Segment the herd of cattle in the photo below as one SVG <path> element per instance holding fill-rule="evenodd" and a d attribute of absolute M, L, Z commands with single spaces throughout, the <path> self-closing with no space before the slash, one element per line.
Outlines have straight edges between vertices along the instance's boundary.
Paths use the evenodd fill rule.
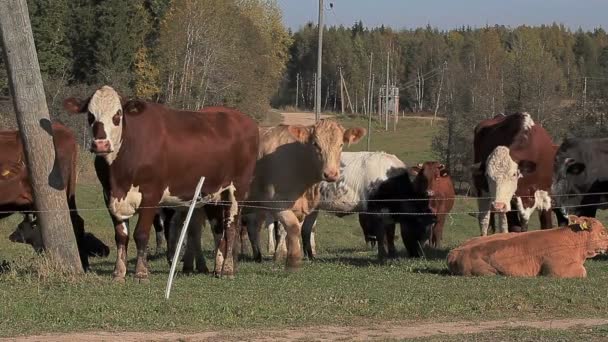
<path fill-rule="evenodd" d="M 200 177 L 206 178 L 189 227 L 183 271 L 208 271 L 201 247 L 201 227 L 206 219 L 211 227 L 215 242 L 213 273 L 218 276 L 234 276 L 240 246 L 249 238 L 255 261 L 262 261 L 260 234 L 264 225 L 269 225 L 269 247 L 277 259 L 286 259 L 288 269 L 298 268 L 304 255 L 312 259 L 315 255 L 314 230 L 319 209 L 340 216 L 358 214 L 366 243 L 377 246 L 380 260 L 397 256 L 394 244 L 396 223 L 400 225 L 402 239 L 409 256 L 421 256 L 423 246 L 441 247 L 444 224 L 455 200 L 454 186 L 445 165 L 429 161 L 409 168 L 394 155 L 381 152 L 342 152 L 343 146 L 357 143 L 367 132 L 362 128 L 345 128 L 335 121 L 326 119 L 310 126 L 288 125 L 262 129 L 248 116 L 232 108 L 208 107 L 198 112 L 177 110 L 156 103 L 124 99 L 111 87 L 103 86 L 86 99 L 64 99 L 64 108 L 70 113 L 87 115 L 93 139 L 90 149 L 95 155 L 94 167 L 103 189 L 105 203 L 114 226 L 117 255 L 113 278 L 124 282 L 127 271 L 127 249 L 129 241 L 129 219 L 137 212 L 138 220 L 133 234 L 137 251 L 135 278 L 140 281 L 148 280 L 147 250 L 151 227 L 155 226 L 157 249 L 167 240 L 167 259 L 172 261 L 178 233 Z M 497 116 L 479 123 L 474 130 L 474 164 L 471 168 L 473 188 L 479 204 L 478 218 L 482 237 L 491 226 L 499 232 L 525 232 L 532 213 L 538 209 L 542 229 L 553 227 L 551 213 L 553 209 L 560 226 L 569 224 L 565 212 L 594 218 L 597 209 L 608 203 L 608 170 L 601 166 L 608 157 L 608 140 L 565 139 L 561 146 L 554 145 L 549 134 L 526 113 Z M 30 243 L 38 252 L 44 248 L 37 227 L 31 189 L 22 144 L 17 131 L 0 131 L 0 218 L 16 212 L 24 213 L 24 219 L 10 237 L 11 241 Z M 108 256 L 109 248 L 93 235 L 84 231 L 84 222 L 77 212 L 75 194 L 77 145 L 73 134 L 63 125 L 56 122 L 53 126 L 57 160 L 61 166 L 72 223 L 83 267 L 89 269 L 88 256 Z M 460 274 L 511 274 L 495 264 L 489 265 L 478 249 L 489 244 L 518 247 L 524 255 L 535 248 L 531 241 L 547 239 L 529 233 L 501 234 L 473 239 L 449 253 L 448 264 L 451 271 Z M 604 238 L 603 227 L 597 220 L 571 216 L 569 231 L 598 232 Z M 595 253 L 603 250 L 594 244 Z M 503 250 L 495 246 L 491 253 Z M 582 275 L 579 268 L 573 274 Z"/>

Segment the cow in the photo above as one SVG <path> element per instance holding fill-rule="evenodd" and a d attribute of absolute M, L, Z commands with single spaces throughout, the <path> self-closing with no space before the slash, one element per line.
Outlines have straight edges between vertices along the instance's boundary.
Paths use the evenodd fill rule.
<path fill-rule="evenodd" d="M 447 261 L 449 271 L 454 275 L 474 276 L 495 275 L 502 275 L 520 277 L 548 276 L 563 278 L 584 278 L 587 274 L 584 264 L 586 259 L 591 258 L 608 250 L 608 232 L 599 220 L 593 218 L 569 216 L 570 225 L 565 227 L 526 232 L 518 234 L 500 234 L 474 238 L 454 249 L 448 254 Z"/>
<path fill-rule="evenodd" d="M 491 217 L 491 211 L 499 214 L 501 232 L 514 231 L 526 231 L 529 219 L 534 211 L 538 208 L 541 228 L 546 229 L 552 227 L 550 188 L 551 188 L 551 171 L 553 167 L 553 158 L 556 148 L 545 129 L 535 124 L 529 114 L 524 112 L 507 115 L 499 115 L 491 119 L 480 122 L 474 129 L 474 163 L 471 167 L 473 188 L 478 199 L 479 212 L 478 219 L 482 236 L 486 235 Z M 517 216 L 509 215 L 509 228 L 506 217 L 514 205 Z M 515 226 L 516 220 L 521 222 Z M 562 214 L 556 211 L 556 215 Z"/>
<path fill-rule="evenodd" d="M 431 247 L 440 248 L 442 239 L 445 222 L 449 212 L 451 211 L 454 205 L 455 196 L 455 192 L 452 180 L 444 164 L 434 161 L 427 161 L 411 168 L 416 175 L 414 182 L 414 187 L 416 192 L 427 192 L 430 199 L 430 203 L 431 211 L 437 216 L 437 222 L 432 228 L 430 243 Z"/>
<path fill-rule="evenodd" d="M 35 212 L 32 190 L 25 159 L 24 148 L 18 131 L 14 130 L 0 131 L 0 218 L 5 218 L 17 212 L 29 214 Z M 90 270 L 88 256 L 90 252 L 85 241 L 84 221 L 78 213 L 76 203 L 76 179 L 77 147 L 76 140 L 73 134 L 67 127 L 55 121 L 52 125 L 54 145 L 56 150 L 56 158 L 60 168 L 68 205 L 70 217 L 78 248 L 82 266 L 85 271 Z M 11 236 L 11 241 L 28 243 L 29 240 L 36 251 L 43 250 L 42 238 L 40 230 L 27 225 L 34 219 L 22 221 L 22 223 Z M 92 237 L 106 247 L 102 242 Z"/>
<path fill-rule="evenodd" d="M 105 200 L 114 225 L 117 250 L 117 257 L 113 275 L 115 281 L 124 282 L 127 270 L 128 227 L 126 221 L 135 214 L 139 214 L 134 236 L 137 249 L 137 261 L 135 271 L 135 281 L 148 283 L 147 246 L 151 226 L 159 206 L 170 206 L 183 211 L 191 203 L 199 178 L 205 176 L 202 193 L 196 201 L 200 211 L 205 211 L 208 206 L 219 205 L 223 208 L 218 231 L 214 231 L 216 240 L 214 273 L 218 276 L 233 277 L 235 270 L 235 261 L 233 257 L 233 243 L 235 239 L 239 213 L 239 203 L 247 197 L 255 165 L 259 139 L 257 122 L 234 108 L 216 107 L 205 112 L 176 110 L 160 104 L 135 99 L 126 101 L 111 87 L 106 85 L 98 89 L 86 100 L 70 98 L 64 100 L 64 108 L 71 113 L 87 113 L 92 136 L 91 152 L 102 158 L 96 160 L 96 171 L 104 190 Z"/>
<path fill-rule="evenodd" d="M 23 243 L 31 245 L 35 252 L 40 253 L 44 252 L 44 245 L 41 232 L 37 222 L 36 216 L 28 213 L 24 215 L 24 219 L 9 236 L 9 241 L 17 243 Z M 84 249 L 89 257 L 107 257 L 109 254 L 109 247 L 91 233 L 85 232 L 83 240 L 84 242 Z"/>
<path fill-rule="evenodd" d="M 572 214 L 592 217 L 596 216 L 597 209 L 606 209 L 608 201 L 608 173 L 606 167 L 608 160 L 608 139 L 592 139 L 566 138 L 560 146 L 555 156 L 553 174 L 552 191 L 554 195 L 554 202 L 556 207 L 565 209 Z"/>
<path fill-rule="evenodd" d="M 345 129 L 336 121 L 329 119 L 323 119 L 311 126 L 289 125 L 281 125 L 261 131 L 259 154 L 249 200 L 252 204 L 246 220 L 255 260 L 261 261 L 259 233 L 267 214 L 271 214 L 276 221 L 280 221 L 287 231 L 286 242 L 287 252 L 286 263 L 287 269 L 294 270 L 300 267 L 302 259 L 302 249 L 300 243 L 301 223 L 306 215 L 310 214 L 317 205 L 320 196 L 319 185 L 320 181 L 335 182 L 340 178 L 340 158 L 343 146 L 358 142 L 365 135 L 366 130 L 360 127 Z M 275 252 L 275 259 L 282 259 L 283 255 Z"/>
<path fill-rule="evenodd" d="M 390 177 L 381 183 L 377 189 L 369 197 L 368 207 L 369 217 L 370 223 L 374 228 L 377 241 L 379 262 L 384 262 L 387 257 L 392 258 L 396 257 L 396 250 L 394 245 L 396 224 L 399 222 L 402 240 L 409 256 L 416 258 L 423 254 L 422 246 L 426 244 L 431 237 L 431 229 L 437 223 L 437 219 L 430 207 L 428 192 L 417 190 L 412 181 L 410 172 L 405 172 Z"/>

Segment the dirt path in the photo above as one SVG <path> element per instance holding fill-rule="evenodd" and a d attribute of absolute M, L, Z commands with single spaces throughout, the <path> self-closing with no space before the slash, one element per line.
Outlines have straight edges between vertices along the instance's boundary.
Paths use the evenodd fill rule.
<path fill-rule="evenodd" d="M 283 119 L 282 123 L 292 125 L 292 124 L 305 125 L 310 125 L 314 124 L 315 120 L 315 114 L 310 112 L 281 112 Z M 321 114 L 321 118 L 326 118 L 331 117 L 330 115 Z"/>
<path fill-rule="evenodd" d="M 608 324 L 608 319 L 561 319 L 546 321 L 514 321 L 510 322 L 500 321 L 470 322 L 428 323 L 397 322 L 361 327 L 321 326 L 314 327 L 262 330 L 212 331 L 188 334 L 165 332 L 97 332 L 62 334 L 52 334 L 5 339 L 0 339 L 0 341 L 88 341 L 92 342 L 101 341 L 119 341 L 123 342 L 138 341 L 208 341 L 244 340 L 253 341 L 281 341 L 304 340 L 326 341 L 331 340 L 379 340 L 417 338 L 446 335 L 475 334 L 511 328 L 566 329 L 577 327 L 590 327 Z"/>

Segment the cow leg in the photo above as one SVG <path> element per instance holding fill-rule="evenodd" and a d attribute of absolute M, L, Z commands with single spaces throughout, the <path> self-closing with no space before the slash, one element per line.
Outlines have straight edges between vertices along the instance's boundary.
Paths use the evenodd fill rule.
<path fill-rule="evenodd" d="M 276 261 L 280 261 L 286 259 L 288 250 L 287 243 L 287 232 L 284 225 L 279 222 L 281 221 L 275 221 L 275 231 L 276 249 L 272 258 Z"/>
<path fill-rule="evenodd" d="M 156 249 L 155 254 L 159 254 L 163 253 L 165 248 L 166 242 L 164 231 L 168 228 L 164 226 L 164 214 L 161 209 L 155 216 L 153 221 L 153 225 L 155 230 L 156 244 Z"/>
<path fill-rule="evenodd" d="M 571 263 L 563 264 L 553 264 L 543 265 L 541 270 L 541 274 L 546 276 L 562 278 L 586 278 L 587 274 L 585 267 L 581 264 L 577 263 Z"/>
<path fill-rule="evenodd" d="M 480 232 L 481 236 L 487 236 L 488 232 L 488 228 L 490 223 L 490 215 L 491 217 L 490 204 L 491 204 L 489 200 L 485 198 L 478 198 L 478 221 L 480 228 Z M 485 197 L 485 193 L 482 193 L 481 197 Z"/>
<path fill-rule="evenodd" d="M 381 263 L 383 263 L 386 259 L 388 254 L 387 247 L 386 229 L 387 225 L 383 221 L 382 224 L 379 224 L 375 225 L 375 234 L 377 239 L 378 253 L 378 258 Z"/>
<path fill-rule="evenodd" d="M 315 240 L 316 232 L 316 220 L 315 223 L 313 225 L 311 234 L 310 239 L 311 250 L 312 254 L 312 258 L 316 257 L 316 238 Z"/>
<path fill-rule="evenodd" d="M 552 217 L 551 212 L 551 210 L 542 210 L 537 214 L 539 215 L 540 225 L 541 229 L 548 229 L 553 227 Z"/>
<path fill-rule="evenodd" d="M 135 280 L 140 283 L 144 283 L 149 282 L 149 273 L 147 261 L 147 246 L 151 227 L 157 210 L 154 206 L 157 205 L 159 201 L 159 196 L 152 199 L 146 199 L 144 195 L 139 212 L 139 218 L 134 233 L 134 237 L 137 249 L 137 260 L 135 272 Z"/>
<path fill-rule="evenodd" d="M 304 250 L 304 256 L 310 259 L 310 260 L 314 259 L 313 247 L 312 245 L 313 233 L 313 229 L 319 212 L 315 211 L 306 216 L 302 224 L 302 239 Z"/>
<path fill-rule="evenodd" d="M 244 256 L 249 254 L 249 252 L 251 244 L 248 237 L 248 230 L 246 225 L 243 225 L 241 220 L 238 221 L 241 222 L 241 223 L 238 230 L 239 231 L 240 251 L 240 253 L 239 258 L 243 258 Z"/>
<path fill-rule="evenodd" d="M 268 254 L 274 254 L 276 250 L 276 236 L 275 238 L 278 222 L 274 221 L 268 225 L 268 247 L 267 245 L 268 250 Z"/>
<path fill-rule="evenodd" d="M 231 204 L 228 206 L 223 206 L 223 218 L 222 222 L 223 230 L 223 235 L 219 243 L 216 253 L 215 276 L 233 278 L 236 270 L 236 263 L 234 243 L 236 238 L 237 228 L 236 228 L 240 223 L 240 218 L 238 204 L 235 197 L 235 188 L 226 189 L 222 194 L 222 202 Z"/>
<path fill-rule="evenodd" d="M 182 228 L 185 217 L 183 211 L 177 211 L 171 215 L 171 219 L 167 227 L 166 231 L 169 231 L 169 235 L 167 241 L 167 250 L 166 257 L 169 265 L 171 265 L 173 261 L 177 245 Z"/>
<path fill-rule="evenodd" d="M 395 223 L 385 224 L 386 240 L 388 252 L 388 257 L 391 258 L 396 258 L 395 237 L 395 233 L 396 225 Z"/>
<path fill-rule="evenodd" d="M 115 266 L 113 273 L 113 280 L 119 282 L 124 282 L 126 274 L 127 266 L 127 249 L 129 240 L 128 229 L 128 220 L 122 221 L 117 220 L 112 215 L 112 220 L 114 224 L 115 230 L 115 239 L 117 250 L 117 256 Z"/>
<path fill-rule="evenodd" d="M 376 237 L 374 231 L 374 224 L 379 224 L 380 220 L 378 219 L 373 219 L 377 216 L 370 214 L 359 214 L 359 222 L 362 229 L 364 235 L 364 239 L 368 248 L 374 248 L 376 244 Z"/>
<path fill-rule="evenodd" d="M 85 236 L 84 221 L 77 211 L 75 199 L 75 196 L 70 196 L 68 199 L 68 206 L 70 210 L 70 218 L 75 236 L 83 269 L 85 272 L 89 270 L 88 250 L 85 241 Z"/>
<path fill-rule="evenodd" d="M 431 247 L 436 248 L 441 248 L 442 242 L 443 230 L 444 228 L 447 215 L 437 215 L 437 222 L 432 228 L 432 230 Z"/>
<path fill-rule="evenodd" d="M 564 213 L 562 208 L 558 207 L 559 208 L 554 208 L 551 210 L 555 213 L 557 221 L 557 226 L 560 227 L 567 226 L 568 224 L 568 219 L 566 215 Z"/>
<path fill-rule="evenodd" d="M 183 273 L 190 273 L 194 271 L 194 264 L 196 261 L 196 270 L 201 273 L 208 273 L 209 271 L 206 264 L 202 250 L 201 242 L 202 230 L 205 218 L 204 209 L 199 208 L 194 211 L 188 227 L 186 248 L 186 252 L 184 256 Z"/>
<path fill-rule="evenodd" d="M 276 214 L 286 230 L 287 235 L 286 239 L 287 249 L 287 270 L 296 270 L 300 268 L 302 260 L 302 249 L 300 244 L 301 232 L 301 225 L 295 214 L 290 210 L 284 210 Z"/>
<path fill-rule="evenodd" d="M 176 211 L 176 210 L 172 209 L 164 208 L 160 210 L 163 212 L 164 219 L 163 217 L 164 237 L 168 245 L 170 234 L 171 220 Z"/>
<path fill-rule="evenodd" d="M 508 233 L 508 222 L 506 213 L 499 213 L 497 214 L 498 218 L 499 232 L 502 233 Z"/>
<path fill-rule="evenodd" d="M 258 262 L 258 263 L 262 261 L 262 257 L 260 241 L 259 236 L 262 228 L 265 222 L 266 213 L 262 211 L 255 211 L 257 212 L 248 213 L 246 221 L 249 238 L 252 248 L 252 253 L 254 261 Z M 269 227 L 269 234 L 274 229 L 276 229 L 276 225 L 274 228 Z M 270 248 L 270 242 L 269 244 L 269 250 Z M 274 251 L 274 245 L 273 247 L 273 253 Z"/>

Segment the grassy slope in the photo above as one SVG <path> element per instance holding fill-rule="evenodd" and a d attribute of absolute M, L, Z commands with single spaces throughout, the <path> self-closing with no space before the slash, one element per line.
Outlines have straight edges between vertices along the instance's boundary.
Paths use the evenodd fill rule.
<path fill-rule="evenodd" d="M 86 330 L 163 330 L 196 331 L 207 329 L 261 327 L 293 325 L 342 324 L 355 325 L 384 320 L 430 320 L 434 321 L 574 317 L 608 317 L 608 274 L 604 260 L 587 262 L 589 278 L 582 280 L 487 278 L 459 278 L 445 275 L 445 251 L 437 251 L 426 260 L 401 259 L 382 266 L 375 263 L 375 252 L 366 249 L 355 217 L 337 218 L 322 214 L 318 226 L 319 261 L 307 262 L 300 272 L 289 274 L 268 258 L 264 263 L 241 262 L 237 279 L 230 281 L 201 275 L 177 277 L 171 299 L 168 303 L 163 297 L 168 268 L 163 256 L 151 260 L 152 277 L 150 285 L 139 285 L 129 280 L 124 286 L 111 283 L 110 276 L 113 268 L 114 252 L 106 259 L 93 259 L 92 266 L 95 273 L 74 281 L 39 280 L 34 272 L 8 272 L 0 276 L 0 336 L 46 332 Z M 409 164 L 431 158 L 430 140 L 433 130 L 427 121 L 408 120 L 402 121 L 397 133 L 373 130 L 372 150 L 382 150 L 396 154 Z M 100 188 L 94 184 L 83 184 L 79 186 L 78 201 L 89 231 L 93 232 L 109 245 L 113 245 L 113 232 L 105 209 L 87 210 L 102 207 Z M 475 219 L 467 215 L 454 214 L 446 230 L 446 246 L 452 246 L 479 233 Z M 0 258 L 27 264 L 35 260 L 29 246 L 13 244 L 3 237 L 0 241 Z M 15 225 L 16 217 L 0 222 L 0 236 L 7 236 Z M 454 212 L 474 210 L 476 204 L 470 200 L 457 202 Z M 209 252 L 211 235 L 205 230 L 205 248 Z M 351 149 L 365 149 L 365 141 Z M 131 242 L 129 255 L 134 257 L 134 243 Z M 351 119 L 346 125 L 363 124 Z M 130 271 L 132 275 L 134 264 L 131 258 Z"/>

